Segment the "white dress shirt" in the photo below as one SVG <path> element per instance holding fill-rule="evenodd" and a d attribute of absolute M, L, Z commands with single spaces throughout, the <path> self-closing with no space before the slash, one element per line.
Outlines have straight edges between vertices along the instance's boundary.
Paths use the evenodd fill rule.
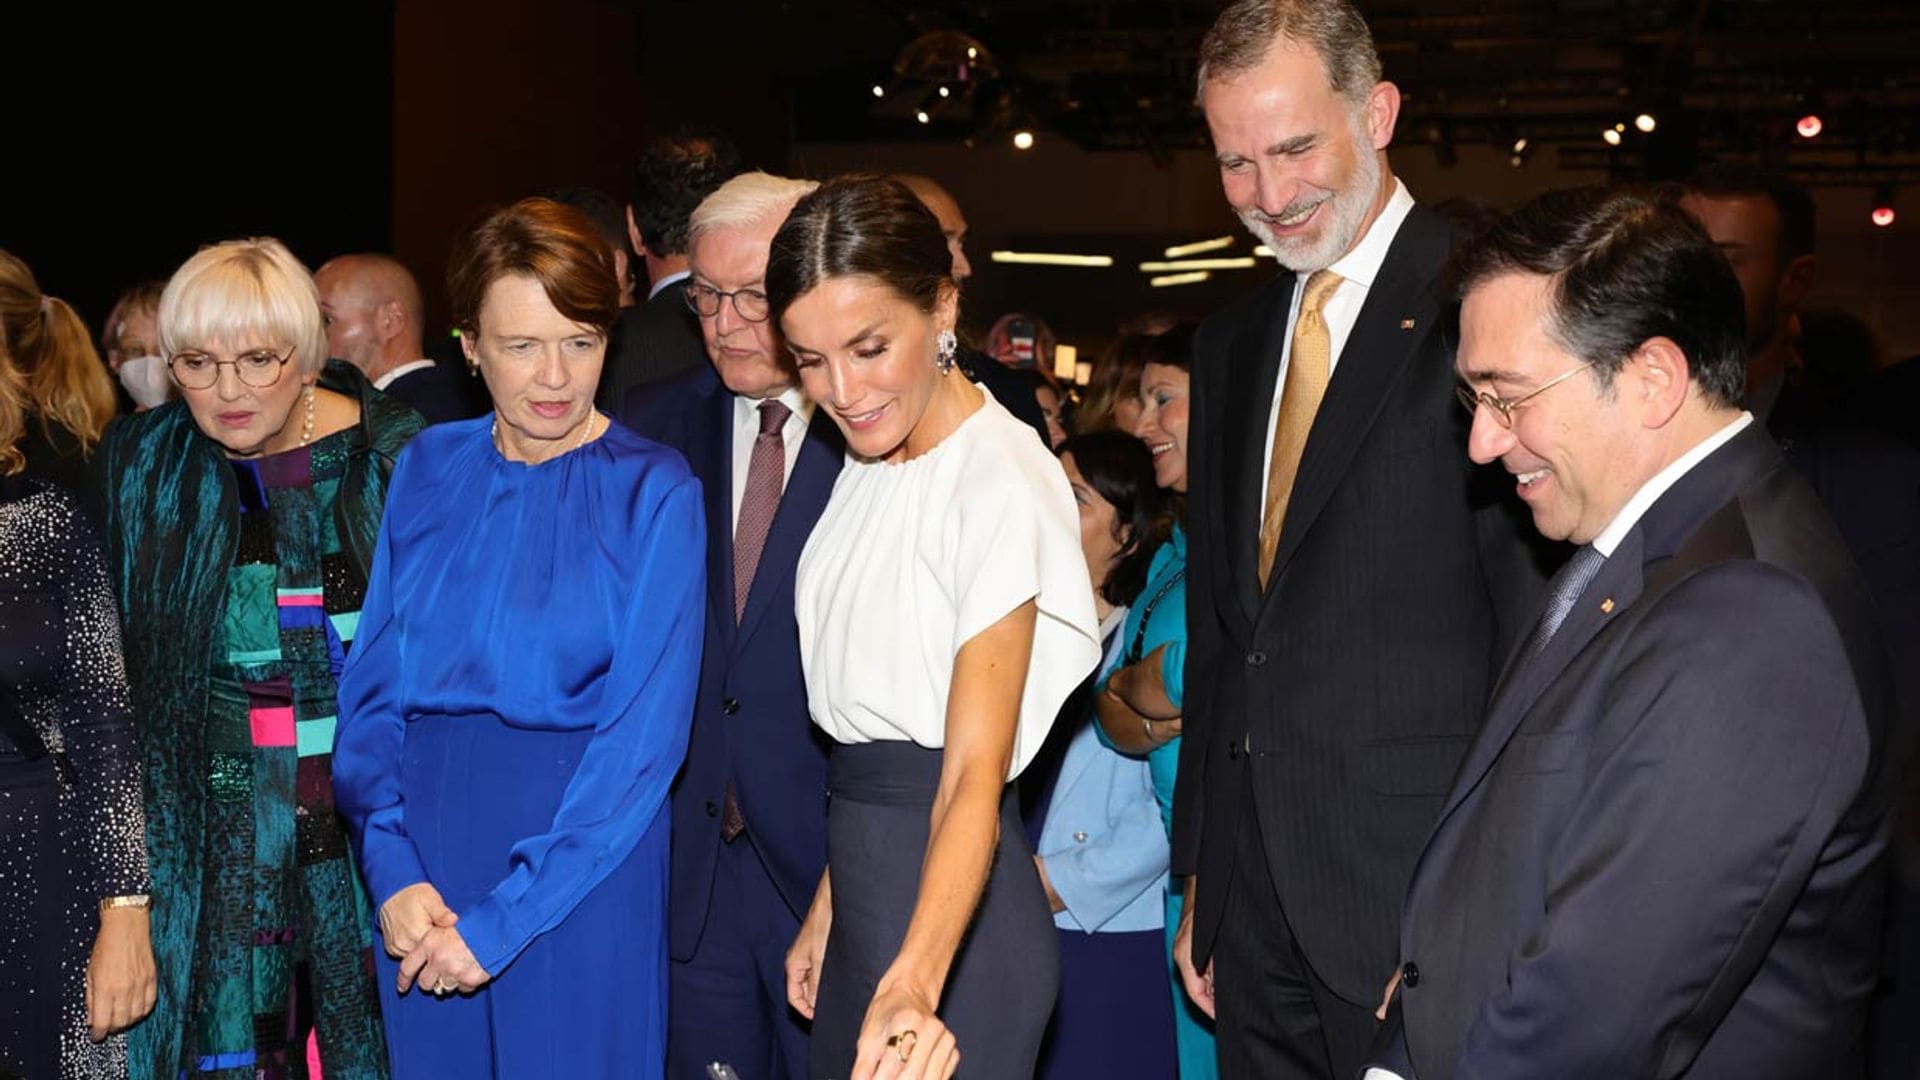
<path fill-rule="evenodd" d="M 397 366 L 371 382 L 373 388 L 380 391 L 384 391 L 394 382 L 400 378 L 415 371 L 433 367 L 436 362 L 429 358 L 423 358 Z"/>
<path fill-rule="evenodd" d="M 1396 176 L 1393 192 L 1384 208 L 1352 250 L 1327 268 L 1342 278 L 1340 285 L 1323 304 L 1322 316 L 1328 326 L 1330 339 L 1329 376 L 1330 380 L 1339 363 L 1345 345 L 1393 241 L 1415 202 L 1403 183 Z M 1291 344 L 1308 273 L 1297 274 L 1300 285 L 1294 292 L 1283 339 L 1283 351 L 1267 426 L 1261 470 L 1264 475 L 1272 456 L 1273 441 L 1290 358 Z M 1266 502 L 1266 483 L 1263 479 L 1261 506 Z"/>
<path fill-rule="evenodd" d="M 733 528 L 737 531 L 754 446 L 760 431 L 760 399 L 734 395 L 735 426 L 732 443 L 733 456 L 732 513 Z M 782 391 L 777 397 L 791 412 L 781 430 L 784 452 L 782 491 L 790 478 L 814 411 L 814 403 L 795 385 Z"/>

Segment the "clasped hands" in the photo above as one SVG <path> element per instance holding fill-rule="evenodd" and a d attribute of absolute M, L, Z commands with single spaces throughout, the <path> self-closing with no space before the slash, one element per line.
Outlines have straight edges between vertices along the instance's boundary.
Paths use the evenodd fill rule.
<path fill-rule="evenodd" d="M 416 985 L 437 995 L 452 992 L 473 992 L 492 979 L 477 961 L 456 928 L 458 918 L 431 884 L 422 881 L 399 890 L 382 905 L 377 918 L 388 955 L 400 961 L 397 989 L 403 995 Z"/>

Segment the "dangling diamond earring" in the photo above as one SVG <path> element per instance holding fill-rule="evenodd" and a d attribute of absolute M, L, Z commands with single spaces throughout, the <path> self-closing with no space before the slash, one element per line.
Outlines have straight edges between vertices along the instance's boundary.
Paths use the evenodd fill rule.
<path fill-rule="evenodd" d="M 936 338 L 936 368 L 944 375 L 950 373 L 954 366 L 957 353 L 957 338 L 952 330 L 941 330 Z"/>

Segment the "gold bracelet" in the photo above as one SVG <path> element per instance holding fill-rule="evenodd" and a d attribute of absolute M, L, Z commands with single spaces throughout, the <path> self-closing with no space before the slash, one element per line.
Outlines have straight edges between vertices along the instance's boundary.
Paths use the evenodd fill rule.
<path fill-rule="evenodd" d="M 102 898 L 99 906 L 103 912 L 110 909 L 127 908 L 149 909 L 151 904 L 151 897 L 147 894 L 132 894 Z"/>

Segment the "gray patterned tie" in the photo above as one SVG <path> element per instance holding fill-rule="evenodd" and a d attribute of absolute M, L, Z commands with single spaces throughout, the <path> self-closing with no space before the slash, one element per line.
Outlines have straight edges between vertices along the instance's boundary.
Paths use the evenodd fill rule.
<path fill-rule="evenodd" d="M 1592 581 L 1607 558 L 1590 545 L 1582 545 L 1551 580 L 1549 598 L 1540 620 L 1521 655 L 1522 661 L 1530 661 L 1540 655 L 1571 612 L 1579 597 Z"/>
<path fill-rule="evenodd" d="M 759 405 L 760 418 L 759 432 L 754 443 L 735 534 L 734 553 L 734 608 L 737 622 L 743 613 L 755 573 L 782 494 L 785 466 L 785 450 L 781 431 L 792 410 L 776 399 L 767 399 Z"/>

